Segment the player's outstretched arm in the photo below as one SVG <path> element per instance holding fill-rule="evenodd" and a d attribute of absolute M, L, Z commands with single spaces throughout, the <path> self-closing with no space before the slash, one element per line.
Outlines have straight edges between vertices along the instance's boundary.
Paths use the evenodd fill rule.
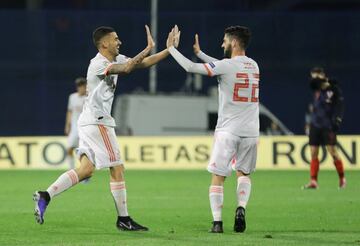
<path fill-rule="evenodd" d="M 134 57 L 130 59 L 124 64 L 114 64 L 107 70 L 106 75 L 111 74 L 128 74 L 136 68 L 144 59 L 155 45 L 150 32 L 149 28 L 146 24 L 145 27 L 147 35 L 147 44 L 146 48 Z"/>
<path fill-rule="evenodd" d="M 169 52 L 167 48 L 163 50 L 162 51 L 147 57 L 139 64 L 135 67 L 138 68 L 146 68 L 158 63 L 159 62 L 164 59 L 169 55 Z M 169 43 L 169 39 L 173 38 L 176 38 L 177 42 L 174 43 L 175 47 L 177 47 L 179 43 L 180 35 L 180 31 L 178 31 L 178 28 L 176 24 L 172 30 L 172 32 L 177 34 L 176 37 L 173 35 L 172 37 L 169 32 L 169 35 L 167 39 L 167 44 Z"/>
<path fill-rule="evenodd" d="M 185 71 L 191 73 L 195 73 L 205 75 L 209 74 L 208 73 L 206 69 L 202 63 L 195 63 L 190 60 L 181 54 L 174 46 L 170 46 L 168 49 L 173 58 L 174 58 L 179 65 L 183 67 Z"/>
<path fill-rule="evenodd" d="M 195 63 L 190 60 L 181 54 L 174 46 L 176 42 L 176 38 L 173 38 L 174 39 L 171 39 L 173 41 L 168 44 L 168 49 L 170 53 L 180 66 L 182 66 L 187 72 L 194 73 L 211 76 L 224 74 L 226 72 L 228 65 L 228 63 L 223 60 L 222 61 L 218 61 L 207 63 Z M 177 36 L 175 35 L 177 34 L 172 31 L 169 35 L 172 35 Z"/>
<path fill-rule="evenodd" d="M 198 34 L 195 34 L 195 41 L 193 46 L 194 54 L 200 59 L 205 62 L 211 62 L 219 60 L 215 58 L 209 56 L 203 52 L 201 50 L 199 42 L 199 38 Z"/>

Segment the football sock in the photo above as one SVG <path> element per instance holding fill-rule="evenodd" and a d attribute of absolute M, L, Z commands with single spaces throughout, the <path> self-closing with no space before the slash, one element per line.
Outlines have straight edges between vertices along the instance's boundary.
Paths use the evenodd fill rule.
<path fill-rule="evenodd" d="M 79 179 L 77 173 L 73 169 L 64 173 L 60 176 L 58 178 L 53 184 L 51 184 L 47 190 L 50 196 L 50 198 L 52 198 L 57 195 L 61 193 L 66 190 L 75 185 L 79 182 Z"/>
<path fill-rule="evenodd" d="M 110 182 L 110 187 L 111 191 L 115 204 L 118 215 L 124 217 L 124 216 L 128 216 L 127 203 L 127 196 L 125 182 Z"/>
<path fill-rule="evenodd" d="M 335 166 L 340 179 L 343 178 L 344 178 L 344 169 L 342 161 L 339 159 L 338 159 L 334 161 L 334 164 Z"/>
<path fill-rule="evenodd" d="M 317 181 L 318 174 L 319 170 L 319 161 L 316 157 L 315 159 L 312 159 L 310 165 L 310 174 L 311 180 Z"/>
<path fill-rule="evenodd" d="M 209 195 L 210 205 L 213 217 L 213 221 L 222 221 L 222 217 L 223 197 L 223 186 L 219 186 L 211 185 L 209 189 Z"/>
<path fill-rule="evenodd" d="M 251 191 L 251 179 L 247 176 L 239 176 L 237 180 L 237 188 L 236 193 L 237 191 L 237 196 L 238 206 L 240 206 L 244 208 L 246 208 L 250 195 Z"/>

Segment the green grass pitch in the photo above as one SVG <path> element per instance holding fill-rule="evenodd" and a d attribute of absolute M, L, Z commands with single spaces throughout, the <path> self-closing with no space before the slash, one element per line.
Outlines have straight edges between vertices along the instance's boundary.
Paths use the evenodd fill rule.
<path fill-rule="evenodd" d="M 44 225 L 38 225 L 33 218 L 33 208 L 32 193 L 38 189 L 44 189 L 61 174 L 61 171 L 0 171 L 0 245 L 211 245 L 360 245 L 360 171 L 347 172 L 348 187 L 344 190 L 337 190 L 338 179 L 335 171 L 320 171 L 320 190 L 301 190 L 300 186 L 308 181 L 308 171 L 257 171 L 252 176 L 252 193 L 247 209 L 247 231 L 241 235 L 232 232 L 235 203 L 235 176 L 230 177 L 225 183 L 223 217 L 225 234 L 213 234 L 207 233 L 212 221 L 208 199 L 208 189 L 210 178 L 208 171 L 160 170 L 129 170 L 126 174 L 129 212 L 134 219 L 150 228 L 150 232 L 128 232 L 118 231 L 115 226 L 116 214 L 109 187 L 108 171 L 97 171 L 89 184 L 80 184 L 55 198 L 47 209 Z"/>

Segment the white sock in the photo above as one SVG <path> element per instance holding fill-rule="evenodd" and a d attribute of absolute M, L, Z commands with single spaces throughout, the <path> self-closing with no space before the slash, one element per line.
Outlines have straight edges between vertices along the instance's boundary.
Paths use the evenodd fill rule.
<path fill-rule="evenodd" d="M 110 186 L 111 192 L 112 193 L 115 204 L 117 210 L 118 216 L 128 216 L 127 203 L 127 196 L 125 182 L 110 182 Z"/>
<path fill-rule="evenodd" d="M 75 185 L 79 182 L 79 179 L 77 173 L 73 169 L 64 173 L 60 176 L 58 178 L 53 184 L 51 184 L 47 190 L 51 198 L 61 193 L 66 190 Z"/>
<path fill-rule="evenodd" d="M 209 189 L 209 197 L 211 209 L 213 217 L 213 221 L 222 221 L 222 217 L 223 197 L 223 186 L 219 186 L 211 185 Z"/>
<path fill-rule="evenodd" d="M 238 206 L 240 206 L 244 208 L 246 208 L 250 195 L 251 191 L 251 181 L 249 177 L 247 176 L 239 176 L 237 180 L 237 194 Z"/>
<path fill-rule="evenodd" d="M 75 167 L 75 161 L 73 156 L 68 155 L 67 157 L 67 161 L 69 164 L 70 169 L 74 169 Z"/>

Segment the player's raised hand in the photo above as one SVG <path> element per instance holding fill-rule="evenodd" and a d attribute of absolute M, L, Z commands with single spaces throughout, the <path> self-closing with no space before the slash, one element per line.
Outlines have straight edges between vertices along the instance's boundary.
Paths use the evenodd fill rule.
<path fill-rule="evenodd" d="M 148 49 L 152 49 L 155 45 L 155 42 L 154 42 L 152 37 L 151 34 L 150 30 L 148 26 L 149 25 L 145 25 L 146 32 L 147 36 L 147 47 Z"/>
<path fill-rule="evenodd" d="M 197 54 L 199 53 L 201 49 L 200 48 L 198 34 L 195 34 L 195 42 L 193 46 L 194 53 Z"/>
<path fill-rule="evenodd" d="M 166 47 L 168 48 L 174 45 L 174 28 L 171 28 L 173 29 L 169 32 L 168 37 L 166 43 Z"/>
<path fill-rule="evenodd" d="M 181 31 L 179 30 L 177 25 L 175 25 L 174 28 L 174 46 L 177 48 L 179 44 L 180 40 L 180 37 Z"/>

